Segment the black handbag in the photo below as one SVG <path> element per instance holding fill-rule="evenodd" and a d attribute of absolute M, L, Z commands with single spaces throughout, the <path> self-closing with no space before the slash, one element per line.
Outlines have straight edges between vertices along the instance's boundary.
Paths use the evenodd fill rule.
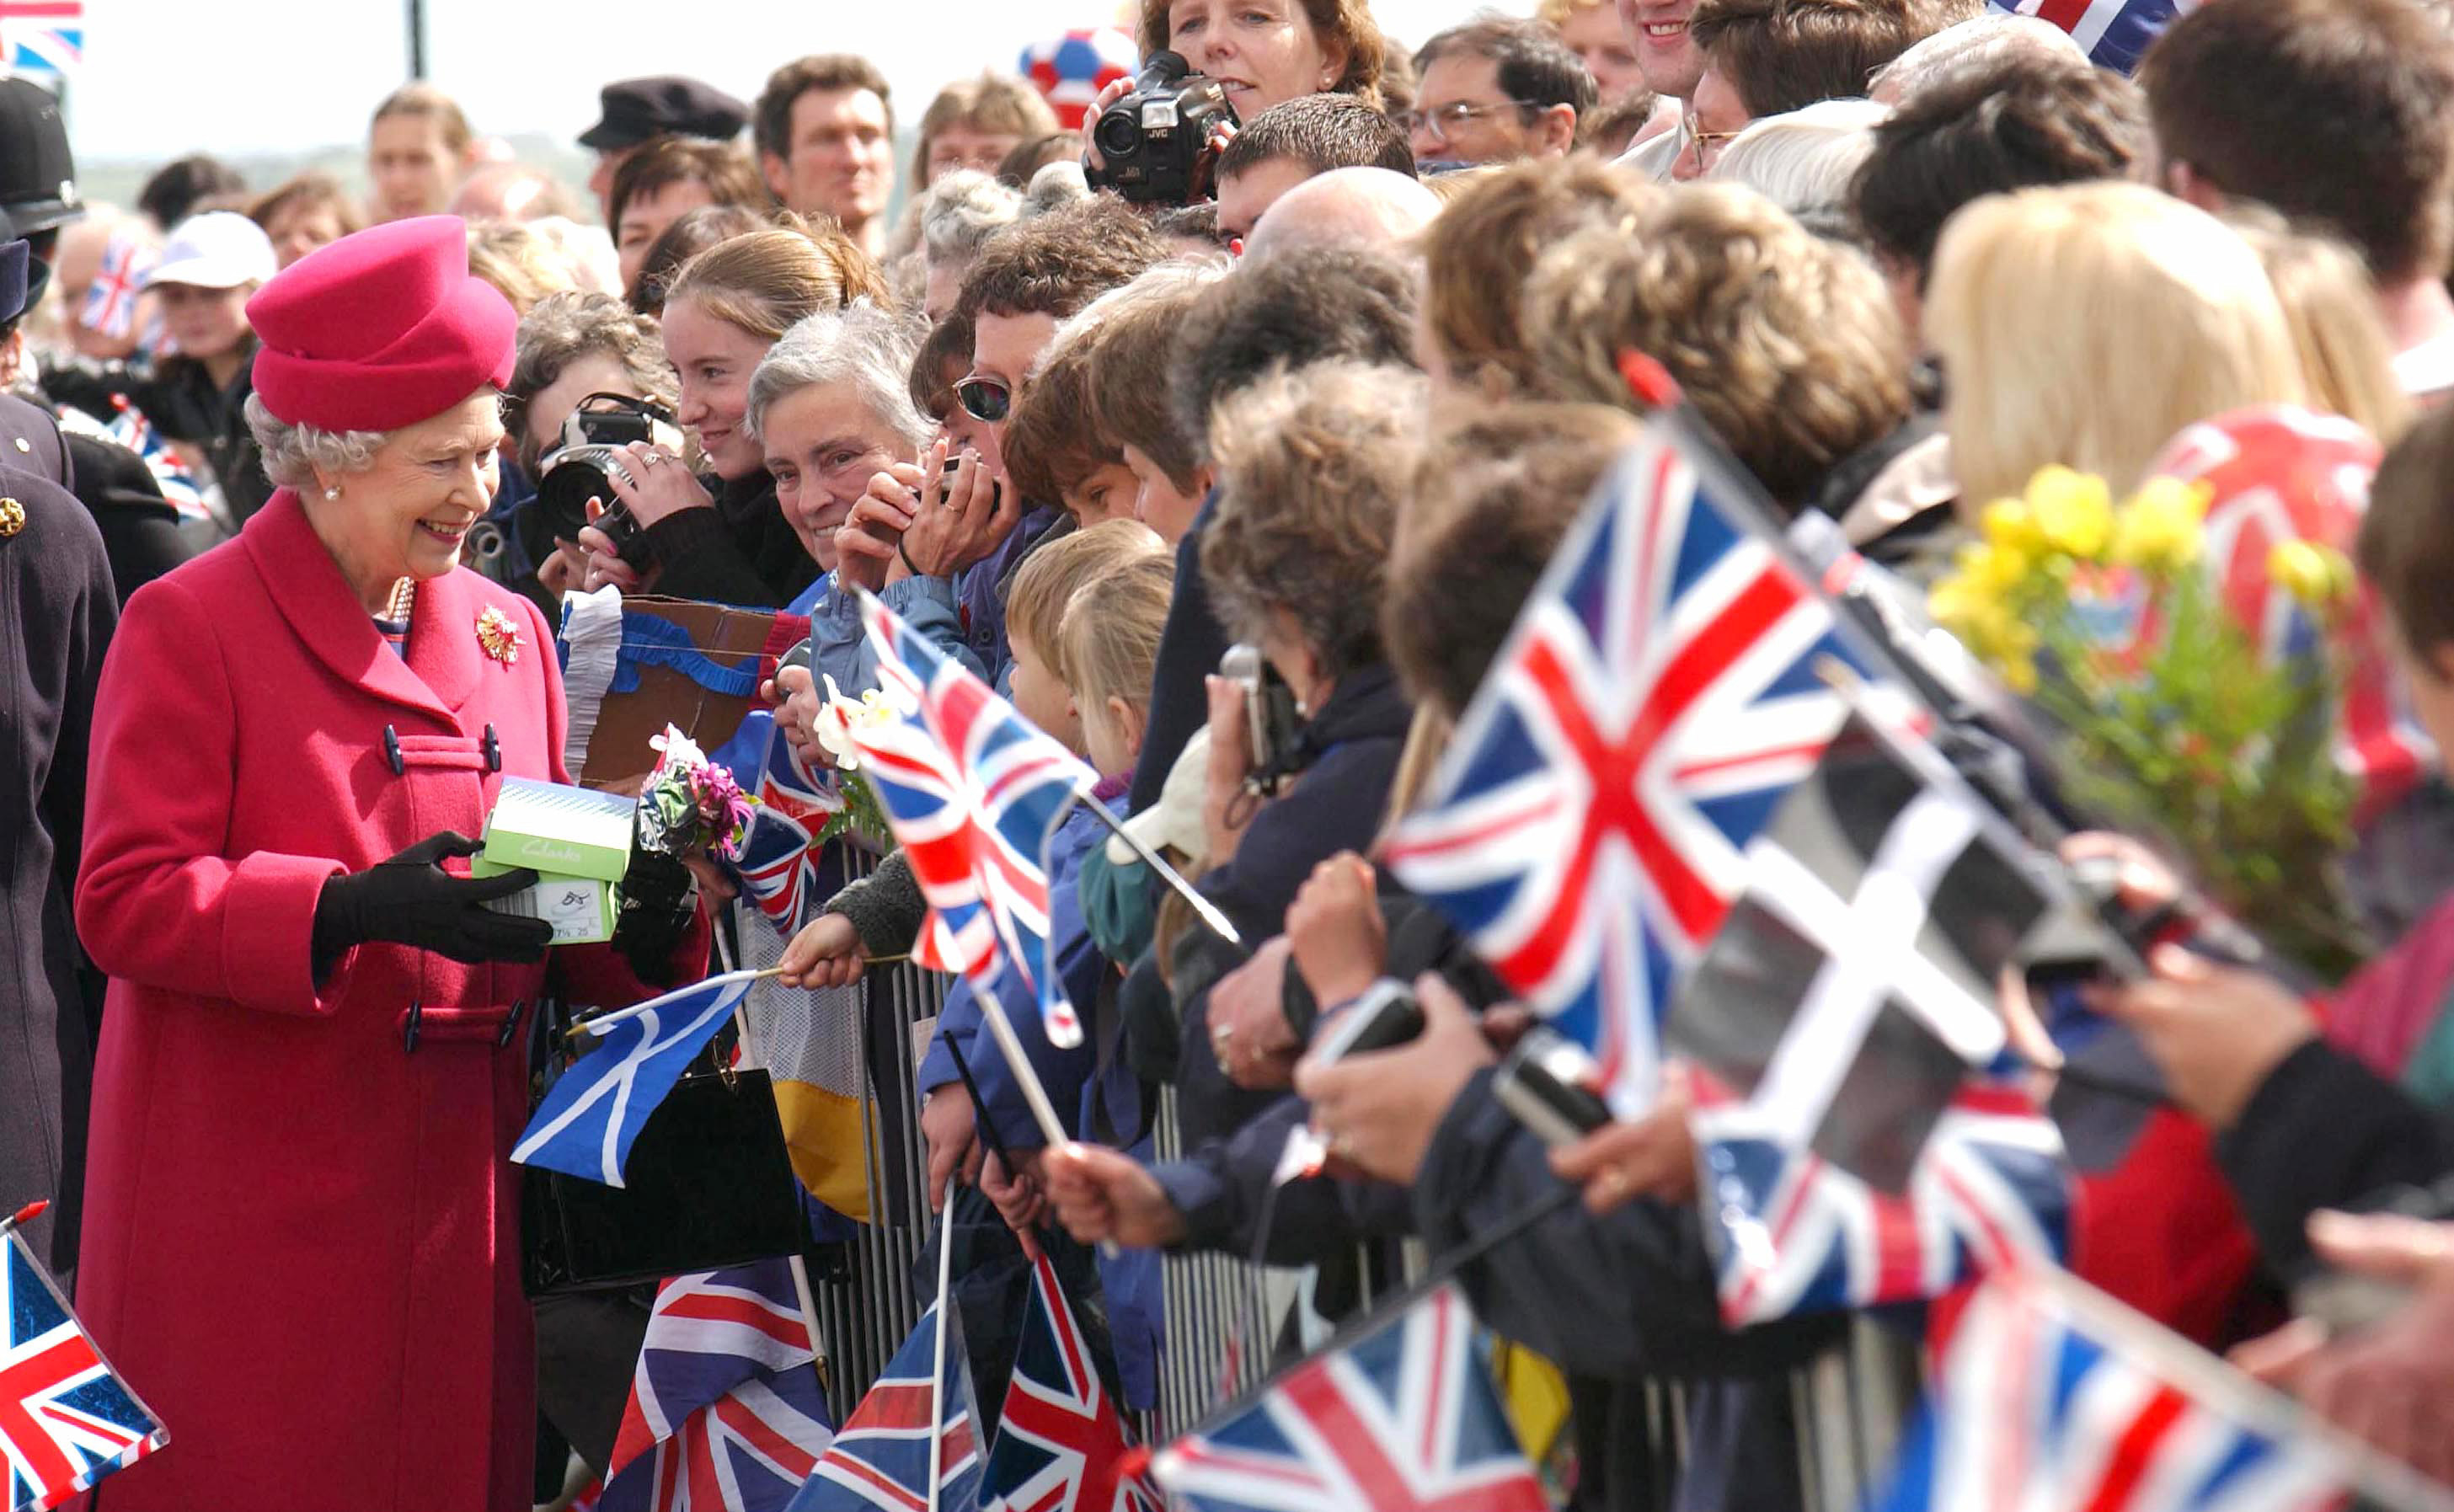
<path fill-rule="evenodd" d="M 525 1290 L 532 1298 L 624 1286 L 797 1253 L 811 1241 L 799 1187 L 792 1170 L 769 1075 L 763 1070 L 694 1071 L 682 1077 L 639 1132 L 624 1168 L 625 1186 L 617 1188 L 532 1165 L 524 1172 Z"/>

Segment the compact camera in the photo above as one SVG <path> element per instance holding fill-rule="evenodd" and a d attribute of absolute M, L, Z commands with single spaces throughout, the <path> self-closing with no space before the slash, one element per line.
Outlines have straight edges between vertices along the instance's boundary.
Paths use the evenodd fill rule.
<path fill-rule="evenodd" d="M 587 524 L 586 504 L 592 496 L 604 505 L 604 514 L 593 524 L 612 540 L 619 555 L 634 565 L 643 565 L 647 554 L 645 533 L 614 493 L 611 477 L 635 483 L 623 448 L 639 441 L 678 451 L 682 440 L 671 413 L 651 401 L 607 393 L 588 394 L 564 421 L 560 444 L 539 459 L 535 506 L 553 538 L 573 539 Z"/>
<path fill-rule="evenodd" d="M 1307 1050 L 1307 1058 L 1320 1065 L 1334 1064 L 1346 1057 L 1386 1050 L 1414 1040 L 1422 1032 L 1423 1017 L 1412 989 L 1398 980 L 1384 978 L 1378 981 L 1335 1018 Z"/>
<path fill-rule="evenodd" d="M 1220 675 L 1243 685 L 1251 762 L 1245 783 L 1246 790 L 1257 796 L 1272 796 L 1301 766 L 1297 743 L 1303 722 L 1293 691 L 1258 648 L 1245 643 L 1232 646 L 1220 659 Z"/>
<path fill-rule="evenodd" d="M 1572 1143 L 1610 1122 L 1611 1113 L 1606 1103 L 1591 1088 L 1599 1080 L 1599 1067 L 1583 1048 L 1548 1028 L 1538 1025 L 1528 1029 L 1499 1067 L 1492 1084 L 1495 1097 L 1519 1123 L 1551 1146 Z"/>
<path fill-rule="evenodd" d="M 1105 162 L 1104 177 L 1128 202 L 1171 205 L 1188 204 L 1206 190 L 1210 165 L 1204 162 L 1208 140 L 1218 124 L 1241 124 L 1218 81 L 1195 72 L 1179 53 L 1163 50 L 1150 57 L 1131 92 L 1109 107 L 1093 126 L 1091 139 Z"/>

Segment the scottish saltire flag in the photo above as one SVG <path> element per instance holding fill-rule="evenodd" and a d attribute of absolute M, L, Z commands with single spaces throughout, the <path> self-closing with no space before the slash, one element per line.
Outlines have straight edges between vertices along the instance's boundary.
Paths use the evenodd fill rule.
<path fill-rule="evenodd" d="M 984 1473 L 980 1501 L 986 1512 L 1165 1512 L 1159 1493 L 1143 1473 L 1125 1464 L 1131 1441 L 1116 1401 L 1107 1393 L 1053 1266 L 1044 1256 L 1035 1260 L 1033 1283 L 1009 1387 Z"/>
<path fill-rule="evenodd" d="M 1631 1113 L 1650 1102 L 1659 1076 L 1658 1028 L 1678 979 L 1711 938 L 1744 882 L 1743 851 L 1789 786 L 1805 776 L 1842 717 L 1842 702 L 1817 672 L 1827 658 L 1863 675 L 1867 664 L 1841 639 L 1828 603 L 1779 554 L 1739 474 L 1701 474 L 1671 425 L 1657 420 L 1615 470 L 1559 551 L 1462 719 L 1423 805 L 1397 824 L 1382 852 L 1396 877 L 1448 915 L 1520 999 L 1599 1058 L 1615 1105 Z"/>
<path fill-rule="evenodd" d="M 602 1512 L 781 1512 L 835 1437 L 815 1365 L 815 1355 L 788 1260 L 776 1259 L 739 1267 L 670 1279 L 660 1288 L 634 1373 L 632 1394 L 608 1465 Z"/>
<path fill-rule="evenodd" d="M 144 461 L 165 499 L 184 520 L 201 520 L 211 517 L 202 488 L 188 466 L 144 413 L 121 398 L 118 413 L 103 428 L 107 437 L 135 453 Z"/>
<path fill-rule="evenodd" d="M 934 969 L 962 973 L 987 993 L 1007 965 L 1019 972 L 1037 995 L 1050 1042 L 1063 1049 L 1081 1043 L 1079 1018 L 1064 997 L 1048 956 L 1047 844 L 1068 811 L 1097 780 L 1086 764 L 1028 721 L 980 679 L 937 650 L 873 596 L 863 595 L 862 610 L 869 637 L 878 655 L 880 683 L 898 707 L 900 716 L 850 731 L 867 759 L 866 771 L 931 910 L 914 958 Z"/>
<path fill-rule="evenodd" d="M 11 71 L 67 73 L 83 62 L 83 0 L 0 0 L 0 45 L 5 45 L 8 65 Z"/>
<path fill-rule="evenodd" d="M 691 1062 L 739 1006 L 759 974 L 744 971 L 716 976 L 581 1026 L 599 1039 L 598 1048 L 578 1058 L 552 1085 L 513 1150 L 513 1161 L 553 1169 L 616 1187 L 623 1185 L 622 1166 L 641 1128 Z"/>
<path fill-rule="evenodd" d="M 1521 1452 L 1491 1379 L 1488 1346 L 1460 1290 L 1445 1284 L 1363 1339 L 1311 1359 L 1272 1384 L 1246 1409 L 1170 1444 L 1154 1461 L 1157 1481 L 1185 1512 L 1550 1512 L 1539 1483 Z"/>
<path fill-rule="evenodd" d="M 1793 1314 L 1935 1297 L 1973 1271 L 2062 1254 L 2073 1179 L 2056 1128 L 2024 1094 L 1995 1001 L 1997 979 L 2033 928 L 2057 913 L 2031 857 L 1936 754 L 1894 742 L 1853 718 L 1748 847 L 1746 890 L 1682 989 L 1665 1034 L 1668 1048 L 1693 1068 L 1695 1135 L 1723 1314 L 1733 1326 Z"/>
<path fill-rule="evenodd" d="M 2069 32 L 2094 64 L 2127 75 L 2133 71 L 2148 48 L 2173 20 L 2197 9 L 2205 0 L 1992 0 L 1996 10 L 2040 17 Z"/>
<path fill-rule="evenodd" d="M 56 1284 L 13 1229 L 6 1235 L 7 1254 L 0 1320 L 7 1329 L 0 1347 L 0 1457 L 7 1463 L 10 1512 L 60 1506 L 110 1474 L 164 1446 L 169 1437 L 162 1423 L 114 1373 L 69 1308 Z"/>
<path fill-rule="evenodd" d="M 112 339 L 123 339 L 133 333 L 137 298 L 155 261 L 151 252 L 133 236 L 124 232 L 112 233 L 107 243 L 97 272 L 77 316 L 80 325 Z"/>
<path fill-rule="evenodd" d="M 935 1388 L 941 1307 L 933 1304 L 841 1429 L 790 1505 L 789 1512 L 923 1512 L 928 1504 L 931 1423 L 940 1422 L 938 1457 L 938 1512 L 976 1512 L 981 1471 L 976 1404 L 958 1314 L 952 1315 L 944 1343 L 942 1389 Z"/>
<path fill-rule="evenodd" d="M 2143 1319 L 2129 1316 L 2118 1334 L 2110 1317 L 2082 1319 L 2062 1294 L 2026 1276 L 1991 1280 L 1978 1291 L 1957 1326 L 1923 1412 L 1910 1433 L 1891 1484 L 1870 1505 L 1877 1512 L 2302 1512 L 2346 1503 L 2346 1468 L 2317 1442 L 2291 1431 L 2291 1407 Z M 2161 1338 L 2153 1359 L 2142 1341 Z"/>

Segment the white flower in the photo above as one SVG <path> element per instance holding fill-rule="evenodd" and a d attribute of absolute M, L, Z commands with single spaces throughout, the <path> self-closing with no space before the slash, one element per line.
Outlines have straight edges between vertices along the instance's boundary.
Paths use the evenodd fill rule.
<path fill-rule="evenodd" d="M 830 675 L 821 674 L 827 696 L 812 724 L 812 734 L 818 744 L 833 759 L 838 769 L 849 772 L 859 770 L 861 750 L 851 734 L 853 721 L 863 714 L 862 706 L 846 698 Z"/>

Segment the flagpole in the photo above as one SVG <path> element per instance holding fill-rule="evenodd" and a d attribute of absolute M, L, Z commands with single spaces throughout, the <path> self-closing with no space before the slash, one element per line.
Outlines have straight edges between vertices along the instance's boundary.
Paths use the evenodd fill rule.
<path fill-rule="evenodd" d="M 573 1038 L 583 1032 L 594 1033 L 612 1025 L 636 1017 L 680 992 L 696 990 L 714 983 L 739 980 L 753 981 L 779 976 L 784 968 L 779 966 L 761 970 L 727 972 L 620 1010 L 581 1019 L 573 1023 L 566 1033 Z"/>
<path fill-rule="evenodd" d="M 985 1020 L 1023 1092 L 1035 1119 L 1052 1150 L 1065 1148 L 1076 1142 L 1057 1119 L 1053 1106 L 1012 1025 L 993 992 L 983 992 L 975 996 Z M 1120 1253 L 1114 1240 L 1101 1240 L 1100 1254 L 1113 1260 Z M 983 1116 L 983 1110 L 976 1109 L 976 1120 Z M 1008 1171 L 1009 1180 L 1016 1175 Z"/>
<path fill-rule="evenodd" d="M 50 1204 L 49 1200 L 37 1200 L 26 1205 L 0 1221 L 0 1239 L 4 1239 L 24 1225 L 32 1221 L 47 1210 Z"/>
<path fill-rule="evenodd" d="M 933 1406 L 930 1438 L 927 1512 L 939 1512 L 945 1408 L 944 1396 L 946 1356 L 953 1304 L 950 1291 L 953 1203 L 950 1200 L 940 1220 L 938 1276 L 937 1323 L 934 1342 L 935 1362 L 933 1371 L 931 1398 Z"/>
<path fill-rule="evenodd" d="M 1151 867 L 1159 879 L 1188 904 L 1204 924 L 1227 943 L 1242 949 L 1242 937 L 1226 917 L 1168 863 L 1096 800 L 1088 800 L 1078 805 L 1095 815 L 1116 837 L 1121 839 L 1142 862 Z"/>

